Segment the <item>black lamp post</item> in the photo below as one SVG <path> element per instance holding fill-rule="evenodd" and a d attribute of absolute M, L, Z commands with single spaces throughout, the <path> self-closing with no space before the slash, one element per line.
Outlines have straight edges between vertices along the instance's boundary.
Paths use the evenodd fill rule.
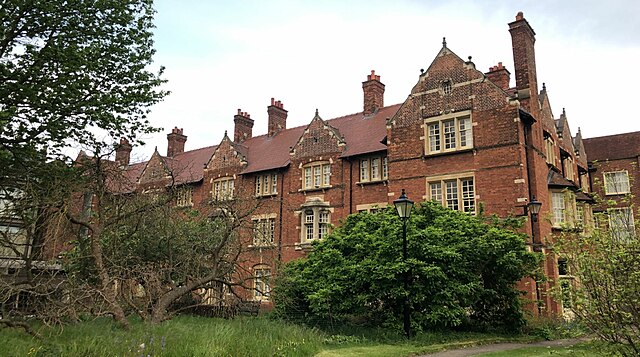
<path fill-rule="evenodd" d="M 532 223 L 537 221 L 537 217 L 540 211 L 542 204 L 540 201 L 537 201 L 535 196 L 533 196 L 531 201 L 527 204 L 527 207 L 531 214 L 532 219 Z"/>
<path fill-rule="evenodd" d="M 406 265 L 407 261 L 407 239 L 406 228 L 407 220 L 410 218 L 411 212 L 414 202 L 408 199 L 405 193 L 405 189 L 402 189 L 400 197 L 393 202 L 397 210 L 399 216 L 403 222 L 403 260 Z M 404 302 L 403 313 L 403 321 L 404 331 L 407 338 L 411 338 L 409 293 L 408 291 L 409 285 L 410 273 L 408 269 L 404 274 L 404 290 L 406 294 Z"/>

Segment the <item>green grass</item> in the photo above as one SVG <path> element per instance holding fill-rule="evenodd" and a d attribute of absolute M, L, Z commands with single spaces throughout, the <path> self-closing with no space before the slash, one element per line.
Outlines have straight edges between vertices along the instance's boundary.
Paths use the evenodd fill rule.
<path fill-rule="evenodd" d="M 17 330 L 7 329 L 0 329 L 0 356 L 137 356 L 247 356 L 312 356 L 322 349 L 323 335 L 316 331 L 262 318 L 246 318 L 231 320 L 224 320 L 183 316 L 159 325 L 151 325 L 133 320 L 131 331 L 124 331 L 105 318 L 66 326 L 62 329 L 38 328 L 39 332 L 44 336 L 43 340 L 37 340 Z"/>
<path fill-rule="evenodd" d="M 566 356 L 591 357 L 602 356 L 602 352 L 598 350 L 593 343 L 581 343 L 573 346 L 563 347 L 529 347 L 520 349 L 498 352 L 487 353 L 478 356 L 489 357 L 528 357 L 551 356 Z"/>
<path fill-rule="evenodd" d="M 133 319 L 130 331 L 125 331 L 116 326 L 110 319 L 101 318 L 76 324 L 65 325 L 63 329 L 34 326 L 36 330 L 43 336 L 42 340 L 35 339 L 19 330 L 5 328 L 0 330 L 0 350 L 0 356 L 136 356 L 239 356 L 286 356 L 353 357 L 357 356 L 378 357 L 399 357 L 500 342 L 530 342 L 540 338 L 534 335 L 506 335 L 482 333 L 445 331 L 420 333 L 408 342 L 399 331 L 383 329 L 346 327 L 329 331 L 323 331 L 272 320 L 264 317 L 229 320 L 181 316 L 160 325 L 152 325 Z M 545 353 L 550 349 L 531 349 L 532 353 Z M 557 348 L 558 353 L 564 353 L 565 349 Z M 521 354 L 525 356 L 536 356 L 540 354 Z"/>

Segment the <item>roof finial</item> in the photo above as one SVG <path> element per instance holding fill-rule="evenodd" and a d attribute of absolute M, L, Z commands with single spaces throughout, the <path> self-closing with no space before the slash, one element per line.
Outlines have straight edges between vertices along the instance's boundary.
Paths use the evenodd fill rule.
<path fill-rule="evenodd" d="M 319 114 L 318 108 L 316 108 L 315 113 L 316 116 L 320 115 Z"/>
<path fill-rule="evenodd" d="M 443 39 L 442 43 L 443 47 L 446 47 L 447 45 L 446 41 L 446 37 L 443 37 Z"/>
<path fill-rule="evenodd" d="M 563 108 L 562 113 L 563 116 L 566 116 L 566 113 L 565 108 Z"/>
<path fill-rule="evenodd" d="M 470 56 L 472 55 L 468 56 L 468 61 L 471 62 L 472 60 L 472 56 Z"/>
<path fill-rule="evenodd" d="M 547 91 L 546 90 L 546 84 L 547 83 L 543 82 L 543 90 Z"/>

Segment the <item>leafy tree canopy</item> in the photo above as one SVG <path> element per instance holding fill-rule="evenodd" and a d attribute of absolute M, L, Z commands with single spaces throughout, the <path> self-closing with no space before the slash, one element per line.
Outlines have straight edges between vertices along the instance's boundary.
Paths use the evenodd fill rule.
<path fill-rule="evenodd" d="M 450 327 L 471 323 L 483 326 L 518 328 L 524 323 L 521 307 L 521 292 L 515 287 L 518 281 L 534 273 L 538 260 L 535 254 L 527 252 L 524 235 L 517 233 L 502 222 L 471 216 L 444 208 L 437 203 L 427 202 L 415 208 L 407 227 L 409 259 L 405 264 L 402 258 L 402 223 L 392 207 L 380 213 L 352 215 L 327 238 L 314 244 L 314 249 L 307 258 L 291 262 L 285 266 L 276 285 L 275 295 L 277 312 L 287 318 L 312 317 L 322 319 L 354 319 L 378 325 L 399 325 L 404 298 L 409 295 L 412 311 L 414 328 Z M 406 271 L 410 271 L 411 281 L 409 291 L 403 290 L 402 277 Z"/>
<path fill-rule="evenodd" d="M 0 0 L 0 125 L 0 163 L 7 165 L 14 159 L 29 151 L 46 151 L 49 158 L 56 156 L 65 145 L 78 144 L 93 147 L 105 137 L 134 139 L 137 135 L 154 130 L 146 119 L 150 106 L 160 101 L 168 93 L 157 88 L 165 81 L 161 79 L 162 67 L 156 74 L 149 71 L 154 53 L 152 35 L 154 11 L 151 0 Z"/>

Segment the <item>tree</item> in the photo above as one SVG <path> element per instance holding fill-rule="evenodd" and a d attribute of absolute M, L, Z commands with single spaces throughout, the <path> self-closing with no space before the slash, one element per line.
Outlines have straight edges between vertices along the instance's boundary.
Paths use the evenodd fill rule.
<path fill-rule="evenodd" d="M 69 143 L 67 139 L 80 144 L 93 144 L 106 133 L 114 138 L 126 137 L 132 139 L 151 129 L 146 117 L 150 106 L 160 101 L 167 93 L 156 88 L 164 82 L 160 77 L 162 68 L 157 75 L 148 71 L 154 53 L 152 35 L 154 9 L 150 0 L 89 0 L 51 1 L 3 0 L 0 6 L 1 35 L 0 44 L 0 147 L 5 154 L 10 153 L 24 145 L 45 148 L 52 154 Z"/>
<path fill-rule="evenodd" d="M 633 222 L 632 208 L 622 210 L 616 209 L 618 202 L 613 201 L 604 205 L 610 209 L 596 215 L 596 226 L 589 224 L 585 227 L 585 232 L 578 234 L 572 231 L 567 231 L 558 238 L 555 248 L 566 263 L 566 273 L 572 280 L 564 280 L 556 292 L 563 301 L 565 309 L 569 309 L 576 317 L 601 339 L 610 343 L 614 350 L 625 356 L 640 356 L 640 243 L 637 232 L 638 224 Z M 629 196 L 620 201 L 629 204 L 631 201 Z"/>
<path fill-rule="evenodd" d="M 534 273 L 538 260 L 535 254 L 526 251 L 525 237 L 497 221 L 486 223 L 483 217 L 476 217 L 446 209 L 434 202 L 426 202 L 415 209 L 408 226 L 409 258 L 407 264 L 402 261 L 401 224 L 394 210 L 389 207 L 385 212 L 352 215 L 324 240 L 316 243 L 308 257 L 285 265 L 275 289 L 275 306 L 279 314 L 288 318 L 299 316 L 338 319 L 364 319 L 378 325 L 391 323 L 398 325 L 404 298 L 409 295 L 413 323 L 418 328 L 451 327 L 470 323 L 483 326 L 518 328 L 524 323 L 520 299 L 522 293 L 515 288 L 518 281 Z M 408 270 L 412 276 L 409 291 L 405 291 L 400 278 Z"/>
<path fill-rule="evenodd" d="M 111 143 L 122 137 L 134 143 L 143 134 L 157 131 L 146 118 L 151 106 L 162 100 L 169 93 L 158 88 L 166 81 L 161 78 L 162 68 L 156 73 L 149 71 L 154 53 L 152 35 L 154 9 L 151 0 L 83 0 L 56 1 L 2 0 L 0 6 L 0 185 L 4 192 L 20 192 L 2 197 L 10 201 L 13 215 L 20 218 L 22 240 L 28 245 L 37 246 L 51 223 L 59 218 L 71 219 L 66 210 L 74 188 L 80 188 L 87 182 L 85 172 L 63 165 L 61 161 L 71 163 L 62 149 L 69 146 L 80 146 L 94 150 L 101 155 L 109 151 Z M 58 284 L 42 284 L 42 280 L 34 281 L 30 262 L 42 258 L 37 249 L 17 249 L 16 241 L 2 225 L 4 248 L 22 255 L 21 271 L 26 272 L 19 280 L 3 280 L 3 303 L 9 303 L 17 293 L 52 297 Z M 101 231 L 102 227 L 95 225 L 93 233 Z M 107 293 L 107 302 L 116 301 Z M 99 243 L 92 246 L 96 250 L 102 249 Z M 118 307 L 112 304 L 112 312 L 117 313 Z M 112 279 L 103 277 L 106 285 Z"/>

